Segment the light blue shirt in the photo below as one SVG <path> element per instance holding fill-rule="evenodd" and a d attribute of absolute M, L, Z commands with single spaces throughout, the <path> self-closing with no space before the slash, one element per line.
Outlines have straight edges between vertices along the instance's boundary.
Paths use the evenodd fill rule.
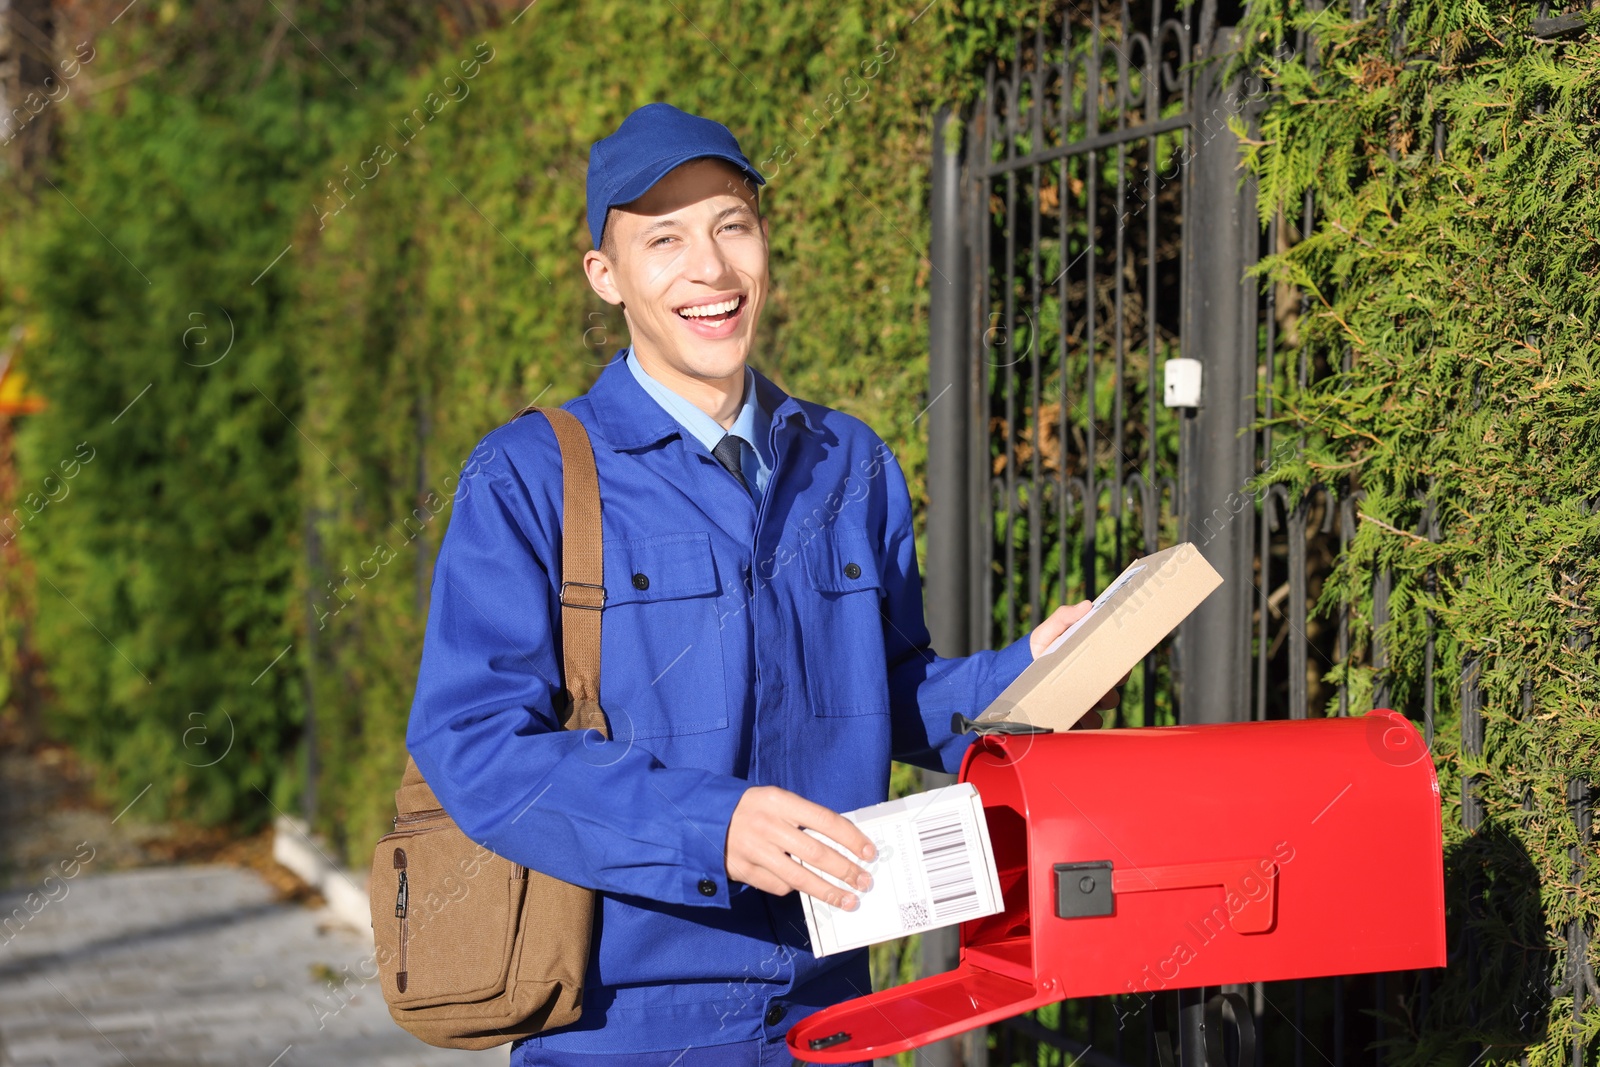
<path fill-rule="evenodd" d="M 634 356 L 630 345 L 626 359 L 627 365 L 640 385 L 680 424 L 711 452 L 726 433 L 732 433 L 741 438 L 748 447 L 741 447 L 741 470 L 748 485 L 752 487 L 752 497 L 758 508 L 772 470 L 769 439 L 771 416 L 757 401 L 753 370 L 747 365 L 742 404 L 731 427 L 726 430 L 708 414 L 647 373 Z"/>

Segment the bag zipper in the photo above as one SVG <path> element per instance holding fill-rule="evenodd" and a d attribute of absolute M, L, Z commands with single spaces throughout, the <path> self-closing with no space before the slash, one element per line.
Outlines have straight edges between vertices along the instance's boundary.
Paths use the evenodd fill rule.
<path fill-rule="evenodd" d="M 397 829 L 401 825 L 433 820 L 445 815 L 444 808 L 434 808 L 410 812 L 398 813 L 392 820 L 392 825 Z"/>
<path fill-rule="evenodd" d="M 395 914 L 399 921 L 399 963 L 396 978 L 398 992 L 405 993 L 408 982 L 407 963 L 407 945 L 409 929 L 408 908 L 408 898 L 409 894 L 407 873 L 408 863 L 404 849 L 397 847 L 394 851 L 394 867 L 399 870 Z"/>

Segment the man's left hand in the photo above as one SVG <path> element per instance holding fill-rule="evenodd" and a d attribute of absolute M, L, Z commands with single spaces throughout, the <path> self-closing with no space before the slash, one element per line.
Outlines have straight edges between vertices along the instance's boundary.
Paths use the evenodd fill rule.
<path fill-rule="evenodd" d="M 1088 614 L 1092 606 L 1092 601 L 1085 600 L 1076 604 L 1059 607 L 1035 628 L 1030 635 L 1030 649 L 1035 660 L 1059 637 L 1072 625 Z M 1116 707 L 1121 699 L 1118 689 L 1127 682 L 1129 675 L 1125 675 L 1114 688 L 1099 698 L 1093 708 L 1075 723 L 1071 729 L 1097 729 L 1103 724 L 1098 711 Z"/>

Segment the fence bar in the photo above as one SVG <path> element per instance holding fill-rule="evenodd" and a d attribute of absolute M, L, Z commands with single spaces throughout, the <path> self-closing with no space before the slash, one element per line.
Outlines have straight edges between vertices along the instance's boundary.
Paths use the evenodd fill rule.
<path fill-rule="evenodd" d="M 969 171 L 974 177 L 970 194 L 964 202 L 965 225 L 970 226 L 971 314 L 967 327 L 971 393 L 965 408 L 969 416 L 964 430 L 969 442 L 969 472 L 976 506 L 971 509 L 972 563 L 968 573 L 971 584 L 971 648 L 989 648 L 993 640 L 991 567 L 994 559 L 995 487 L 990 460 L 990 374 L 988 362 L 983 356 L 990 311 L 990 287 L 991 227 L 989 223 L 989 199 L 993 182 L 978 176 L 978 167 L 989 160 L 996 127 L 996 71 L 992 61 L 988 69 L 982 106 L 968 137 Z"/>
<path fill-rule="evenodd" d="M 1190 132 L 1195 141 L 1190 167 L 1193 185 L 1184 250 L 1188 299 L 1182 341 L 1185 355 L 1203 362 L 1202 405 L 1190 418 L 1194 425 L 1192 463 L 1186 463 L 1183 537 L 1196 543 L 1225 581 L 1179 628 L 1182 653 L 1181 720 L 1186 723 L 1219 722 L 1249 717 L 1251 597 L 1254 588 L 1252 522 L 1237 522 L 1229 506 L 1255 471 L 1254 437 L 1238 430 L 1253 423 L 1256 353 L 1254 282 L 1243 278 L 1256 250 L 1253 195 L 1239 190 L 1239 141 L 1223 122 L 1227 86 L 1219 81 L 1216 63 L 1203 67 L 1197 77 L 1195 116 L 1208 115 L 1208 121 Z M 1219 55 L 1233 46 L 1234 29 L 1221 27 L 1215 37 Z"/>
<path fill-rule="evenodd" d="M 971 393 L 967 361 L 967 259 L 961 223 L 961 175 L 960 134 L 952 135 L 951 124 L 958 118 L 948 107 L 940 110 L 934 122 L 931 181 L 932 226 L 929 337 L 927 558 L 924 567 L 928 626 L 934 647 L 948 657 L 971 652 L 968 619 L 971 591 L 964 579 L 970 543 L 967 501 L 970 494 L 966 418 Z"/>
<path fill-rule="evenodd" d="M 948 108 L 941 108 L 934 120 L 931 180 L 931 212 L 932 216 L 928 428 L 928 548 L 925 566 L 927 623 L 934 648 L 947 657 L 970 653 L 970 583 L 966 582 L 970 520 L 965 504 L 970 495 L 967 418 L 971 389 L 967 342 L 967 256 L 961 223 L 962 161 L 960 133 L 951 128 L 957 116 Z M 953 970 L 959 961 L 959 932 L 951 927 L 927 932 L 921 940 L 921 973 L 926 975 Z M 963 1039 L 952 1039 L 921 1050 L 920 1061 L 931 1067 L 951 1067 L 975 1061 L 963 1059 Z M 923 770 L 923 788 L 934 788 L 954 782 L 954 776 Z"/>

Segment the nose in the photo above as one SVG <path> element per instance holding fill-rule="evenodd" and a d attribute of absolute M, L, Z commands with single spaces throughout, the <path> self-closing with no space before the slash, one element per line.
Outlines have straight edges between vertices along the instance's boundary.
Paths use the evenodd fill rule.
<path fill-rule="evenodd" d="M 714 234 L 705 234 L 691 243 L 686 252 L 685 277 L 689 280 L 714 285 L 724 280 L 731 272 L 731 266 L 722 246 Z"/>

